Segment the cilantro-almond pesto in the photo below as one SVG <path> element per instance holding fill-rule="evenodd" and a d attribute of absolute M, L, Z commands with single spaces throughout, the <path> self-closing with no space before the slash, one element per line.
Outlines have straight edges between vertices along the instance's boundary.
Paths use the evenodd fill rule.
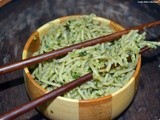
<path fill-rule="evenodd" d="M 148 46 L 155 49 L 158 43 L 154 42 L 145 41 L 145 33 L 139 34 L 137 30 L 134 30 L 126 35 L 123 35 L 118 41 L 104 43 L 93 46 L 80 49 L 74 50 L 62 58 L 49 60 L 38 64 L 34 69 L 32 73 L 33 78 L 44 88 L 48 91 L 55 89 L 60 86 L 78 78 L 88 73 L 93 72 L 93 80 L 89 81 L 82 85 L 70 91 L 63 95 L 65 97 L 75 99 L 89 99 L 96 98 L 110 94 L 118 90 L 124 86 L 131 78 L 135 70 L 137 63 L 139 55 L 140 49 L 145 46 Z M 73 18 L 68 20 L 60 25 L 56 25 L 49 29 L 45 36 L 41 40 L 41 44 L 40 49 L 33 55 L 43 54 L 43 53 L 58 49 L 67 46 L 101 36 L 113 33 L 115 31 L 106 23 L 102 23 L 96 20 L 94 15 L 88 15 L 78 18 Z"/>

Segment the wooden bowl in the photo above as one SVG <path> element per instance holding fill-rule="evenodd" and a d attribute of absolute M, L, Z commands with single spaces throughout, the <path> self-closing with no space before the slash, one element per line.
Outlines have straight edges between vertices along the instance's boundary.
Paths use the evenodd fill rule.
<path fill-rule="evenodd" d="M 47 118 L 57 120 L 106 120 L 115 118 L 123 112 L 131 102 L 136 92 L 138 84 L 138 78 L 140 70 L 141 61 L 141 57 L 140 55 L 138 62 L 135 73 L 133 75 L 129 82 L 120 89 L 112 94 L 108 95 L 107 96 L 89 100 L 77 100 L 65 98 L 60 96 L 58 97 L 54 100 L 48 102 L 42 105 L 38 108 Z M 33 52 L 37 51 L 40 45 L 40 40 L 46 33 L 48 29 L 52 26 L 56 24 L 60 24 L 65 21 L 69 18 L 79 17 L 81 16 L 66 16 L 68 17 L 63 17 L 52 21 L 44 25 L 31 35 L 26 44 L 23 51 L 23 55 L 22 59 L 25 59 L 32 56 Z M 24 68 L 24 75 L 26 87 L 28 93 L 31 99 L 32 100 L 48 92 L 44 89 L 37 83 L 35 81 L 32 77 L 28 69 L 29 68 Z M 110 20 L 98 17 L 94 18 L 102 22 L 108 22 L 111 27 L 117 31 L 125 29 L 123 27 L 114 22 Z"/>

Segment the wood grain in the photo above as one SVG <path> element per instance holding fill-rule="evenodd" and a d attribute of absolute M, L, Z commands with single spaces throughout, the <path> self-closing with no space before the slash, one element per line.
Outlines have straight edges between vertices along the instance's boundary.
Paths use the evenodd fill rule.
<path fill-rule="evenodd" d="M 96 120 L 104 120 L 108 119 L 107 120 L 111 119 L 112 109 L 112 96 L 110 95 L 106 96 L 108 97 L 103 97 L 100 99 L 95 100 L 97 99 L 90 100 L 92 101 L 84 100 L 80 101 L 79 106 L 80 110 L 79 108 L 79 116 L 80 114 L 79 119 L 82 120 L 91 120 L 89 119 Z"/>

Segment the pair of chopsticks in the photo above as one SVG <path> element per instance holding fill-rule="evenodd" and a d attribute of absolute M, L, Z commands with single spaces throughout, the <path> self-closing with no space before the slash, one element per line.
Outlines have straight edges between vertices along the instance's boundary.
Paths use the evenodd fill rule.
<path fill-rule="evenodd" d="M 158 25 L 160 25 L 160 21 L 154 21 L 156 22 L 152 22 L 138 26 L 124 30 L 108 35 L 96 38 L 91 40 L 76 44 L 63 48 L 53 51 L 40 55 L 33 57 L 20 61 L 7 65 L 0 67 L 0 74 L 4 74 L 17 70 L 33 65 L 50 59 L 59 57 L 65 55 L 69 52 L 70 52 L 74 49 L 79 49 L 83 47 L 93 46 L 94 45 L 106 42 L 112 41 L 120 37 L 125 34 L 129 33 L 132 30 L 137 30 L 142 31 L 142 30 L 157 26 Z M 57 96 L 61 95 L 70 90 L 92 79 L 92 73 L 89 73 L 79 78 L 60 87 L 50 92 L 43 95 L 36 99 L 18 107 L 12 110 L 1 115 L 0 114 L 0 119 L 7 120 L 13 119 L 31 110 L 48 101 L 52 99 L 52 100 L 56 98 Z M 145 51 L 149 49 L 146 47 L 145 47 L 141 49 L 140 53 L 144 52 Z"/>

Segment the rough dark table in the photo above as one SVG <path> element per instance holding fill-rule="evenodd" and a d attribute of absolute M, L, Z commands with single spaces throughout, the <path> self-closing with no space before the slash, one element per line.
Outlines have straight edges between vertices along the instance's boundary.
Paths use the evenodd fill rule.
<path fill-rule="evenodd" d="M 0 8 L 0 65 L 2 65 L 16 61 L 21 59 L 21 54 L 24 46 L 31 33 L 39 27 L 45 23 L 56 18 L 63 16 L 77 14 L 87 14 L 94 13 L 98 16 L 104 17 L 115 21 L 126 27 L 137 25 L 151 21 L 160 20 L 160 5 L 153 3 L 137 3 L 137 1 L 127 1 L 121 0 L 121 2 L 109 0 L 108 1 L 102 0 L 38 0 L 15 0 Z M 142 55 L 142 70 L 141 68 L 139 87 L 137 94 L 130 106 L 116 119 L 119 120 L 160 120 L 160 47 L 156 50 L 147 52 Z M 0 114 L 9 110 L 17 106 L 29 101 L 25 88 L 23 76 L 23 71 L 21 70 L 9 74 L 1 75 L 0 78 Z M 21 116 L 16 120 L 46 120 L 46 118 L 35 110 L 33 110 Z M 150 30 L 148 39 L 152 40 L 156 40 L 160 39 L 160 26 Z"/>

